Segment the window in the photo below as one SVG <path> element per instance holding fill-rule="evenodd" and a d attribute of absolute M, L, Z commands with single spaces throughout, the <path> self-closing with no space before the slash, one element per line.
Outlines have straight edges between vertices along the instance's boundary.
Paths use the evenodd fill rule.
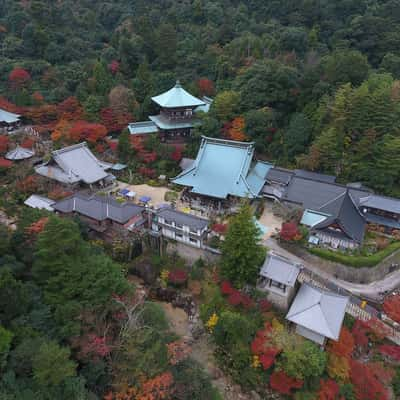
<path fill-rule="evenodd" d="M 198 244 L 198 240 L 191 238 L 190 237 L 190 242 L 196 244 Z"/>
<path fill-rule="evenodd" d="M 178 233 L 175 234 L 176 238 L 181 239 L 183 238 L 183 235 Z"/>
<path fill-rule="evenodd" d="M 286 285 L 283 284 L 279 282 L 275 281 L 271 279 L 269 283 L 269 286 L 275 287 L 282 290 L 284 293 L 286 290 Z"/>
<path fill-rule="evenodd" d="M 183 225 L 178 223 L 175 223 L 176 228 L 181 229 L 183 229 Z"/>

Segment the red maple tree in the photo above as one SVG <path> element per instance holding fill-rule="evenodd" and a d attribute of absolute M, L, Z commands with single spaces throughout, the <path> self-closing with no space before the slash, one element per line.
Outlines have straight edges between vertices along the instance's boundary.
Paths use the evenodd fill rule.
<path fill-rule="evenodd" d="M 364 364 L 360 362 L 355 360 L 351 360 L 350 378 L 354 388 L 354 392 L 357 400 L 385 400 L 389 399 L 387 391 L 381 382 L 377 378 L 372 369 L 368 364 Z"/>
<path fill-rule="evenodd" d="M 354 339 L 351 333 L 346 327 L 342 327 L 338 341 L 330 341 L 327 347 L 327 351 L 336 355 L 343 357 L 350 358 L 352 354 L 354 349 L 355 343 Z"/>
<path fill-rule="evenodd" d="M 399 294 L 395 294 L 390 296 L 386 298 L 383 305 L 383 309 L 386 314 L 393 320 L 396 322 L 400 323 L 400 296 Z"/>
<path fill-rule="evenodd" d="M 400 361 L 400 346 L 394 345 L 382 345 L 378 347 L 378 351 L 382 354 L 387 356 L 393 359 L 393 360 Z"/>
<path fill-rule="evenodd" d="M 16 67 L 10 72 L 9 76 L 9 80 L 13 87 L 18 88 L 19 88 L 25 85 L 31 81 L 31 76 L 28 71 L 20 67 Z"/>
<path fill-rule="evenodd" d="M 292 222 L 282 223 L 280 234 L 280 238 L 285 241 L 299 240 L 300 237 L 301 239 L 301 234 L 298 228 L 298 226 L 295 222 L 291 221 Z"/>
<path fill-rule="evenodd" d="M 0 135 L 0 153 L 4 153 L 8 150 L 9 142 L 9 137 L 5 135 Z"/>
<path fill-rule="evenodd" d="M 0 168 L 5 169 L 11 168 L 13 164 L 12 161 L 8 160 L 3 157 L 0 157 Z"/>
<path fill-rule="evenodd" d="M 162 374 L 155 377 L 147 381 L 142 385 L 141 392 L 138 396 L 136 400 L 159 400 L 170 399 L 173 393 L 173 388 L 174 380 L 171 372 L 166 372 Z"/>
<path fill-rule="evenodd" d="M 215 93 L 215 88 L 214 84 L 210 79 L 206 78 L 201 78 L 197 81 L 197 85 L 200 95 L 204 96 L 213 96 Z"/>
<path fill-rule="evenodd" d="M 270 385 L 272 389 L 282 394 L 290 395 L 292 394 L 292 390 L 296 389 L 300 389 L 303 385 L 303 381 L 301 380 L 290 377 L 283 371 L 275 371 L 270 378 Z"/>
<path fill-rule="evenodd" d="M 335 381 L 331 379 L 323 380 L 321 378 L 320 383 L 320 388 L 318 394 L 318 399 L 321 400 L 339 400 L 339 394 L 340 390 L 339 386 Z"/>

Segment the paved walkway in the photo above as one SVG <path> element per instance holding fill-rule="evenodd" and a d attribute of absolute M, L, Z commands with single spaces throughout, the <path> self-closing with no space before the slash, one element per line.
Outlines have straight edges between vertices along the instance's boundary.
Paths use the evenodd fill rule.
<path fill-rule="evenodd" d="M 400 269 L 386 276 L 383 280 L 377 281 L 367 284 L 359 284 L 346 281 L 336 278 L 331 274 L 322 270 L 317 264 L 313 264 L 305 261 L 301 258 L 293 254 L 282 248 L 276 240 L 271 238 L 264 241 L 265 246 L 299 263 L 301 263 L 314 273 L 324 279 L 328 280 L 338 286 L 350 292 L 355 295 L 378 302 L 382 300 L 382 292 L 392 292 L 400 287 Z"/>

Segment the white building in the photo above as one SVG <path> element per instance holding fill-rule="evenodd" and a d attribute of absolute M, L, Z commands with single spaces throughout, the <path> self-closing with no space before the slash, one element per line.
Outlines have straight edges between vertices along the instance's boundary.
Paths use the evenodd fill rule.
<path fill-rule="evenodd" d="M 209 221 L 205 219 L 169 208 L 164 208 L 156 212 L 152 222 L 152 230 L 159 233 L 166 238 L 172 239 L 198 248 L 203 248 L 203 243 L 207 236 Z"/>
<path fill-rule="evenodd" d="M 286 312 L 296 292 L 297 286 L 297 278 L 301 269 L 301 265 L 297 264 L 285 257 L 270 251 L 260 271 L 260 276 L 256 287 L 267 294 L 267 299 L 277 307 Z"/>

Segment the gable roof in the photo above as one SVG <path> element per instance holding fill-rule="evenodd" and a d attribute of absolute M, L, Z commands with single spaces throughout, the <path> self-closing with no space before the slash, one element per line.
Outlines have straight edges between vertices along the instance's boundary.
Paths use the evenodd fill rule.
<path fill-rule="evenodd" d="M 129 202 L 122 203 L 118 202 L 114 198 L 106 196 L 91 196 L 80 193 L 76 193 L 75 195 L 59 201 L 53 205 L 54 210 L 64 213 L 76 212 L 80 214 L 96 220 L 101 221 L 108 219 L 123 224 L 127 222 L 133 217 L 142 213 L 146 209 L 143 207 Z"/>
<path fill-rule="evenodd" d="M 242 142 L 211 138 L 203 136 L 199 151 L 195 160 L 192 166 L 185 170 L 173 180 L 174 183 L 190 187 L 192 192 L 204 195 L 223 199 L 230 195 L 240 197 L 248 197 L 253 198 L 259 195 L 265 181 L 265 177 L 269 169 L 273 166 L 267 163 L 259 162 L 251 169 L 251 166 L 254 153 L 254 142 Z"/>
<path fill-rule="evenodd" d="M 9 112 L 3 109 L 0 109 L 0 122 L 3 122 L 8 124 L 10 123 L 14 123 L 19 121 L 21 116 L 20 115 Z"/>
<path fill-rule="evenodd" d="M 270 251 L 260 271 L 260 275 L 264 277 L 291 287 L 294 287 L 297 277 L 300 272 L 300 265 L 295 263 L 287 258 Z"/>
<path fill-rule="evenodd" d="M 21 160 L 30 158 L 34 156 L 35 152 L 32 150 L 18 146 L 16 148 L 8 152 L 5 156 L 6 159 L 11 160 Z"/>
<path fill-rule="evenodd" d="M 192 107 L 203 106 L 207 103 L 193 96 L 184 89 L 182 87 L 179 81 L 177 81 L 174 87 L 167 91 L 151 99 L 161 107 L 169 108 Z"/>
<path fill-rule="evenodd" d="M 313 226 L 313 229 L 321 229 L 329 227 L 332 223 L 337 223 L 346 235 L 355 241 L 359 243 L 363 241 L 366 223 L 364 218 L 362 217 L 349 192 L 347 189 L 346 191 L 324 205 L 317 210 L 330 216 L 319 223 Z"/>
<path fill-rule="evenodd" d="M 338 340 L 345 313 L 346 307 L 349 299 L 348 297 L 332 293 L 303 283 L 291 306 L 287 315 L 286 319 L 319 334 L 334 340 Z"/>
<path fill-rule="evenodd" d="M 106 178 L 109 174 L 104 171 L 108 169 L 113 165 L 101 161 L 97 159 L 87 146 L 85 141 L 82 143 L 66 147 L 52 152 L 52 157 L 48 162 L 35 168 L 36 172 L 41 175 L 65 183 L 75 183 L 81 181 L 87 184 L 95 183 L 102 179 Z"/>
<path fill-rule="evenodd" d="M 157 213 L 157 215 L 184 226 L 187 226 L 196 230 L 201 230 L 208 226 L 209 220 L 192 215 L 187 213 L 181 212 L 171 208 L 161 208 Z"/>

